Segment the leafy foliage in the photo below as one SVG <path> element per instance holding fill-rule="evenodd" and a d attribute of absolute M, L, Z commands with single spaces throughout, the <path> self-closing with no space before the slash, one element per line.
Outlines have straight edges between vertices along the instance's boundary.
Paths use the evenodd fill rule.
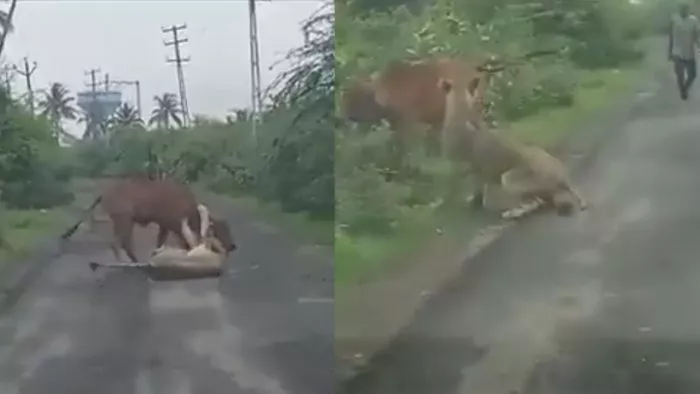
<path fill-rule="evenodd" d="M 69 91 L 62 83 L 52 83 L 48 91 L 44 93 L 44 97 L 38 103 L 40 114 L 48 119 L 51 123 L 54 136 L 58 139 L 61 134 L 67 134 L 62 126 L 63 120 L 72 120 L 76 119 L 78 112 L 73 103 L 76 99 L 71 96 Z"/>
<path fill-rule="evenodd" d="M 156 125 L 163 128 L 168 129 L 171 127 L 171 121 L 175 123 L 178 126 L 182 126 L 183 122 L 181 115 L 182 115 L 182 111 L 175 95 L 171 93 L 165 93 L 160 96 L 154 96 L 155 106 L 151 114 L 149 121 L 149 125 Z"/>
<path fill-rule="evenodd" d="M 125 128 L 130 128 L 134 127 L 143 126 L 143 121 L 140 117 L 138 112 L 136 108 L 128 103 L 122 103 L 117 109 L 111 119 L 109 120 L 110 126 L 114 127 Z"/>
<path fill-rule="evenodd" d="M 0 200 L 10 208 L 28 209 L 33 208 L 46 208 L 67 203 L 74 198 L 68 187 L 67 183 L 71 175 L 71 165 L 53 135 L 52 126 L 45 118 L 34 118 L 26 110 L 10 99 L 4 91 L 0 89 Z"/>

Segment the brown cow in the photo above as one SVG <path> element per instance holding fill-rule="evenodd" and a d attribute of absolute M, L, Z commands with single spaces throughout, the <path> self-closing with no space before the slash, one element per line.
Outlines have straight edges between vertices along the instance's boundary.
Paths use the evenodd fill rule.
<path fill-rule="evenodd" d="M 396 61 L 391 63 L 382 71 L 367 78 L 357 78 L 349 81 L 341 97 L 341 113 L 346 119 L 357 122 L 376 123 L 385 119 L 396 133 L 400 143 L 420 124 L 429 126 L 433 141 L 437 139 L 443 129 L 443 121 L 445 113 L 445 94 L 439 88 L 439 81 L 443 79 L 465 84 L 469 81 L 479 80 L 478 89 L 478 101 L 473 108 L 480 114 L 479 121 L 485 125 L 487 105 L 485 99 L 491 75 L 519 62 L 539 56 L 556 54 L 557 51 L 542 50 L 531 52 L 509 62 L 491 60 L 477 64 L 446 57 L 429 59 L 412 62 L 406 61 Z"/>
<path fill-rule="evenodd" d="M 391 62 L 381 73 L 376 73 L 369 78 L 358 78 L 349 82 L 341 98 L 342 115 L 351 121 L 373 123 L 387 119 L 399 142 L 404 145 L 405 139 L 421 125 L 430 126 L 430 136 L 434 141 L 439 141 L 437 137 L 441 131 L 445 110 L 445 97 L 438 87 L 439 79 L 468 80 L 481 77 L 485 82 L 479 86 L 485 93 L 488 83 L 488 74 L 462 61 L 446 58 L 438 58 L 413 62 L 401 61 Z M 484 102 L 480 103 L 482 111 L 485 107 Z"/>
<path fill-rule="evenodd" d="M 103 209 L 111 219 L 113 231 L 112 249 L 116 258 L 120 259 L 119 247 L 123 248 L 134 263 L 138 261 L 133 250 L 133 225 L 137 224 L 143 227 L 155 222 L 159 227 L 157 242 L 157 248 L 161 249 L 165 243 L 168 233 L 172 232 L 184 248 L 188 248 L 188 244 L 182 232 L 181 221 L 186 218 L 191 228 L 199 235 L 200 229 L 200 218 L 195 197 L 187 186 L 169 179 L 153 180 L 143 177 L 130 177 L 117 180 L 100 195 L 91 206 L 90 212 L 100 203 Z M 225 221 L 211 217 L 211 225 L 214 235 L 228 252 L 235 250 L 237 246 L 233 241 L 228 225 Z"/>

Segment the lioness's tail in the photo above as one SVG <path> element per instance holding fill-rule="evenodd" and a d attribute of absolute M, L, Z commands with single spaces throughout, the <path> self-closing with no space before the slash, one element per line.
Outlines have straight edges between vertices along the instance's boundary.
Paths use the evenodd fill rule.
<path fill-rule="evenodd" d="M 66 239 L 72 236 L 76 232 L 79 227 L 92 212 L 96 207 L 102 200 L 102 194 L 95 199 L 91 205 L 83 214 L 77 222 L 63 233 L 61 236 L 62 239 Z"/>

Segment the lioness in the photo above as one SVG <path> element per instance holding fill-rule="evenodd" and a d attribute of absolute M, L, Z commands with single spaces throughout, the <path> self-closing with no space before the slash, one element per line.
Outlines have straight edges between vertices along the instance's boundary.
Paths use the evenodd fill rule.
<path fill-rule="evenodd" d="M 466 84 L 462 84 L 458 81 L 443 78 L 438 83 L 446 98 L 446 106 L 443 135 L 443 142 L 449 156 L 458 163 L 469 163 L 474 175 L 481 184 L 474 196 L 477 203 L 484 204 L 484 189 L 489 186 L 502 186 L 505 190 L 518 196 L 521 200 L 530 202 L 527 209 L 512 209 L 503 213 L 503 217 L 510 218 L 521 216 L 545 203 L 553 206 L 560 215 L 569 214 L 573 209 L 573 204 L 578 203 L 580 209 L 585 210 L 588 204 L 570 182 L 567 169 L 563 163 L 536 145 L 519 143 L 499 133 L 493 133 L 474 120 L 479 115 L 475 113 L 475 104 L 478 100 L 478 78 L 473 79 Z"/>
<path fill-rule="evenodd" d="M 93 262 L 88 263 L 93 272 L 100 267 L 106 267 L 126 269 L 137 269 L 143 271 L 151 280 L 160 281 L 194 279 L 220 276 L 223 269 L 223 261 L 229 252 L 214 235 L 211 226 L 208 210 L 206 206 L 199 204 L 198 209 L 201 220 L 199 227 L 201 232 L 196 236 L 189 227 L 187 219 L 183 219 L 181 223 L 181 230 L 189 249 L 168 247 L 164 247 L 156 251 L 148 263 L 120 263 L 108 264 Z"/>

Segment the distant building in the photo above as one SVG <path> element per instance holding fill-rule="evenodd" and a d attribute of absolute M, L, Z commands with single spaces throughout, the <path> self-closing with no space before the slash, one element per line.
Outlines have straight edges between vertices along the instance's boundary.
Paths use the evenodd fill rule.
<path fill-rule="evenodd" d="M 104 137 L 104 131 L 103 127 L 108 119 L 109 119 L 121 103 L 122 95 L 120 91 L 85 91 L 77 93 L 77 105 L 84 111 L 85 117 L 85 129 L 82 139 L 96 139 Z"/>

